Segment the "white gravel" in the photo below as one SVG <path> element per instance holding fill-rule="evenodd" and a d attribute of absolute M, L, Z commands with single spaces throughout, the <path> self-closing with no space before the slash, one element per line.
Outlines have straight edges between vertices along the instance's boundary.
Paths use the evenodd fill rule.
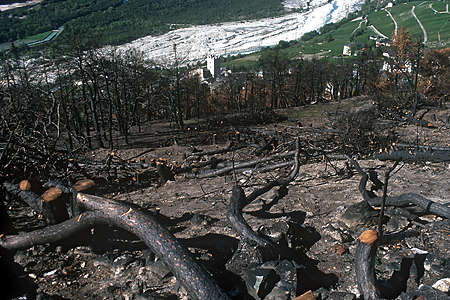
<path fill-rule="evenodd" d="M 289 41 L 298 39 L 305 33 L 318 29 L 327 23 L 339 21 L 350 12 L 354 11 L 356 6 L 360 4 L 365 0 L 333 0 L 329 3 L 325 0 L 285 0 L 284 5 L 288 9 L 303 7 L 309 2 L 310 8 L 307 12 L 293 13 L 281 17 L 242 22 L 234 22 L 200 26 L 196 26 L 175 30 L 160 36 L 148 36 L 117 47 L 120 51 L 135 48 L 145 53 L 146 57 L 165 65 L 170 64 L 174 59 L 174 44 L 176 44 L 178 58 L 185 57 L 185 63 L 194 63 L 200 60 L 204 60 L 208 54 L 223 55 L 229 55 L 252 52 L 257 50 L 261 47 L 277 45 L 280 40 Z"/>

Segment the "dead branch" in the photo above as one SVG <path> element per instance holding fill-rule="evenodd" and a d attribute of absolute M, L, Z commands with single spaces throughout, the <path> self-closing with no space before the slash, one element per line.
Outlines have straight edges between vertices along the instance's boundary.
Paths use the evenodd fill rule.
<path fill-rule="evenodd" d="M 212 155 L 225 153 L 235 151 L 246 147 L 246 145 L 240 145 L 233 147 L 229 147 L 222 149 L 217 150 L 208 152 L 198 152 L 194 154 L 192 155 L 195 156 L 199 159 L 203 156 L 208 155 Z"/>
<path fill-rule="evenodd" d="M 191 171 L 193 169 L 205 167 L 210 165 L 213 170 L 217 165 L 217 164 L 223 161 L 223 159 L 219 159 L 215 158 L 208 161 L 202 162 L 198 162 L 190 164 L 190 165 L 178 168 L 175 168 L 171 171 L 175 174 L 179 174 Z"/>
<path fill-rule="evenodd" d="M 259 196 L 267 192 L 275 186 L 284 186 L 290 183 L 297 176 L 300 164 L 299 159 L 299 139 L 297 139 L 297 148 L 295 154 L 295 163 L 288 177 L 283 180 L 275 180 L 263 187 L 253 192 L 247 197 L 241 187 L 237 186 L 233 187 L 229 210 L 227 214 L 227 219 L 234 228 L 238 231 L 242 238 L 254 241 L 259 245 L 265 246 L 269 244 L 268 241 L 258 236 L 251 228 L 244 219 L 242 215 L 242 211 L 245 206 L 249 204 Z"/>
<path fill-rule="evenodd" d="M 12 184 L 4 181 L 3 186 L 6 190 L 8 192 L 24 201 L 27 204 L 33 209 L 37 212 L 42 213 L 43 211 L 43 207 L 42 202 L 40 196 L 30 191 L 22 191 L 19 187 L 18 185 Z"/>
<path fill-rule="evenodd" d="M 383 220 L 384 216 L 386 199 L 387 195 L 387 189 L 390 176 L 390 174 L 397 166 L 400 163 L 401 159 L 400 157 L 400 160 L 397 160 L 394 165 L 385 172 L 385 179 L 383 187 L 383 194 L 382 199 L 381 208 L 379 216 L 378 232 L 379 236 L 383 236 L 382 228 Z"/>
<path fill-rule="evenodd" d="M 438 216 L 446 218 L 450 218 L 450 207 L 435 202 L 427 199 L 417 194 L 413 193 L 408 193 L 393 197 L 386 197 L 386 206 L 404 207 L 412 205 L 416 205 L 425 210 Z M 346 157 L 353 165 L 358 172 L 362 177 L 359 186 L 359 190 L 364 199 L 372 206 L 381 206 L 382 201 L 382 197 L 377 197 L 371 198 L 367 190 L 366 189 L 366 185 L 369 177 L 367 173 L 363 171 L 357 162 L 351 157 Z"/>
<path fill-rule="evenodd" d="M 37 243 L 54 242 L 81 230 L 95 225 L 107 223 L 124 229 L 134 234 L 142 240 L 158 257 L 162 259 L 171 271 L 180 281 L 193 299 L 229 299 L 227 295 L 220 289 L 203 268 L 199 266 L 191 256 L 190 252 L 177 241 L 175 237 L 164 228 L 156 219 L 134 207 L 112 200 L 101 197 L 78 193 L 76 197 L 78 206 L 86 211 L 78 216 L 56 225 L 21 235 L 1 237 L 0 245 L 6 249 L 15 250 L 30 247 Z M 23 191 L 17 195 L 31 197 L 27 194 L 21 194 Z M 14 190 L 11 184 L 7 184 L 10 190 Z M 33 198 L 40 198 L 36 194 Z"/>
<path fill-rule="evenodd" d="M 394 151 L 375 153 L 373 154 L 373 158 L 378 159 L 383 161 L 388 160 L 399 160 L 401 157 L 403 161 L 410 162 L 424 162 L 426 161 L 438 163 L 441 162 L 446 162 L 450 161 L 450 150 L 433 150 L 429 151 L 409 150 L 397 150 L 399 151 Z"/>
<path fill-rule="evenodd" d="M 259 163 L 265 162 L 279 158 L 290 156 L 295 154 L 295 151 L 290 151 L 277 155 L 273 155 L 266 157 L 246 162 L 239 163 L 235 163 L 234 165 L 229 166 L 216 170 L 211 171 L 211 170 L 198 173 L 188 173 L 184 176 L 189 179 L 197 178 L 200 179 L 212 177 L 222 175 L 232 171 L 235 169 L 247 168 L 255 165 Z"/>

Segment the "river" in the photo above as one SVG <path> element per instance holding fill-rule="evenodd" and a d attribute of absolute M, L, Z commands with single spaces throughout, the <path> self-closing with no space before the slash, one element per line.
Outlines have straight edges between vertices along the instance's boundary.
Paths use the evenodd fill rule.
<path fill-rule="evenodd" d="M 163 64 L 168 64 L 173 58 L 173 44 L 177 45 L 177 57 L 186 57 L 186 62 L 191 63 L 204 60 L 208 54 L 221 55 L 226 55 L 252 52 L 264 47 L 277 45 L 281 40 L 288 41 L 299 39 L 304 33 L 317 30 L 329 22 L 336 22 L 345 17 L 365 0 L 333 0 L 329 2 L 321 0 L 310 0 L 311 7 L 314 3 L 319 4 L 303 13 L 291 13 L 281 17 L 251 21 L 233 22 L 210 25 L 194 26 L 175 30 L 160 36 L 148 36 L 117 47 L 120 51 L 134 48 L 144 52 L 147 58 L 152 59 Z M 295 1 L 300 5 L 307 2 L 302 0 L 290 0 L 289 3 L 295 7 Z"/>

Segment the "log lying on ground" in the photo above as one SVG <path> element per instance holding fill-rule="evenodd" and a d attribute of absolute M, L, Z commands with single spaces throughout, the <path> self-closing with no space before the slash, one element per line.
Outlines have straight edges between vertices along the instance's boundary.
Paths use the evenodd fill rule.
<path fill-rule="evenodd" d="M 182 167 L 178 168 L 175 168 L 171 171 L 175 174 L 179 174 L 187 172 L 192 171 L 192 169 L 204 167 L 209 166 L 211 166 L 211 169 L 215 169 L 216 165 L 224 160 L 222 159 L 218 159 L 214 157 L 212 157 L 214 158 L 208 161 L 200 162 L 193 163 L 187 166 Z"/>
<path fill-rule="evenodd" d="M 254 166 L 259 163 L 265 162 L 279 158 L 291 156 L 295 154 L 295 151 L 290 151 L 288 152 L 282 153 L 278 155 L 274 155 L 246 162 L 239 163 L 226 167 L 216 170 L 211 170 L 205 171 L 201 173 L 187 173 L 185 176 L 186 178 L 191 179 L 195 178 L 202 179 L 222 175 L 230 172 L 236 169 L 245 168 L 249 167 Z"/>
<path fill-rule="evenodd" d="M 3 186 L 6 190 L 8 192 L 24 201 L 27 204 L 34 210 L 37 212 L 42 213 L 43 211 L 43 207 L 41 199 L 38 195 L 33 192 L 29 191 L 22 191 L 19 187 L 18 185 L 13 184 L 6 182 L 2 184 L 4 185 Z"/>
<path fill-rule="evenodd" d="M 225 153 L 235 151 L 246 147 L 246 145 L 240 145 L 233 147 L 229 147 L 222 149 L 212 151 L 208 152 L 199 152 L 192 154 L 194 156 L 198 158 L 196 159 L 200 159 L 202 156 L 209 155 L 213 155 Z"/>
<path fill-rule="evenodd" d="M 437 163 L 442 162 L 446 162 L 450 161 L 450 150 L 437 150 L 429 151 L 407 150 L 399 150 L 397 151 L 382 152 L 373 154 L 373 159 L 386 160 L 398 160 L 402 157 L 402 161 L 411 162 L 423 162 L 427 161 Z"/>
<path fill-rule="evenodd" d="M 0 246 L 12 250 L 27 248 L 38 243 L 45 243 L 54 242 L 67 237 L 76 232 L 100 224 L 111 224 L 129 231 L 138 237 L 160 258 L 183 285 L 193 299 L 229 299 L 227 295 L 222 291 L 202 267 L 197 264 L 188 250 L 177 241 L 175 237 L 164 228 L 156 219 L 134 207 L 112 200 L 101 197 L 77 193 L 76 199 L 79 207 L 86 211 L 78 216 L 61 223 L 28 233 L 15 236 L 5 236 L 0 239 Z M 12 189 L 12 184 L 4 185 Z M 40 198 L 36 194 L 33 198 Z"/>
<path fill-rule="evenodd" d="M 417 194 L 413 193 L 408 193 L 397 196 L 386 198 L 386 206 L 404 207 L 412 205 L 416 205 L 428 212 L 435 214 L 435 215 L 449 219 L 450 217 L 450 207 L 435 202 L 427 199 Z M 363 171 L 357 162 L 351 157 L 346 157 L 353 165 L 358 172 L 362 177 L 359 186 L 359 190 L 364 199 L 372 206 L 381 206 L 382 201 L 382 197 L 377 197 L 371 198 L 366 188 L 366 185 L 369 177 L 367 173 Z"/>

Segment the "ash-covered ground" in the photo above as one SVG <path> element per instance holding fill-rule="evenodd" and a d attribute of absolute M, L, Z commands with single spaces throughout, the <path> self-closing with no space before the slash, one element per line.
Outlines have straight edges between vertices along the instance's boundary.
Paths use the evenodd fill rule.
<path fill-rule="evenodd" d="M 253 299 L 249 277 L 269 269 L 274 277 L 266 276 L 269 288 L 256 290 L 261 299 L 291 299 L 311 290 L 317 299 L 353 299 L 360 298 L 355 275 L 355 241 L 364 230 L 377 228 L 378 209 L 365 206 L 359 190 L 360 176 L 345 160 L 316 158 L 302 164 L 298 176 L 287 187 L 286 192 L 275 188 L 245 207 L 243 216 L 253 230 L 281 247 L 288 248 L 296 254 L 296 261 L 274 260 L 250 270 L 246 276 L 238 276 L 225 267 L 236 251 L 240 236 L 226 219 L 232 187 L 237 184 L 243 187 L 247 195 L 275 178 L 286 176 L 290 168 L 283 168 L 261 173 L 251 171 L 203 179 L 187 179 L 184 174 L 175 175 L 175 180 L 161 185 L 157 175 L 138 182 L 131 180 L 126 187 L 108 189 L 99 187 L 99 194 L 105 197 L 136 205 L 156 218 L 184 245 L 232 299 Z M 68 239 L 15 252 L 2 254 L 3 294 L 8 299 L 190 299 L 184 289 L 162 261 L 142 242 L 133 235 L 119 228 L 103 225 L 82 232 Z M 422 293 L 426 299 L 449 299 L 448 286 L 438 289 L 436 283 L 450 277 L 450 227 L 449 220 L 409 206 L 408 211 L 417 217 L 412 221 L 389 208 L 385 218 L 384 232 L 388 234 L 411 230 L 419 231 L 419 235 L 378 247 L 376 258 L 376 271 L 384 298 L 415 299 Z M 432 163 L 422 162 L 414 163 L 400 162 L 401 167 L 389 179 L 388 196 L 415 193 L 433 201 L 446 205 L 450 204 L 450 169 L 449 162 Z M 167 124 L 155 123 L 151 127 L 162 135 L 148 135 L 147 146 L 117 149 L 113 154 L 125 161 L 137 157 L 144 163 L 159 157 L 181 164 L 193 154 L 192 150 L 208 152 L 225 148 L 226 139 L 219 140 L 218 144 L 200 144 L 214 132 L 196 133 L 198 138 L 187 140 L 188 135 L 177 135 L 179 145 L 155 147 L 173 140 L 174 133 L 168 130 L 163 134 Z M 397 143 L 419 143 L 444 148 L 449 146 L 449 128 L 440 123 L 431 128 L 395 124 L 383 130 L 395 131 L 398 136 Z M 16 228 L 22 233 L 46 226 L 42 218 L 18 200 L 12 199 L 7 204 L 8 212 Z M 359 163 L 364 170 L 372 174 L 368 189 L 381 196 L 381 190 L 376 187 L 394 162 L 359 158 Z M 217 159 L 241 161 L 255 158 L 254 148 L 248 147 L 228 153 L 215 155 Z M 296 271 L 296 280 L 285 298 L 280 298 L 279 282 L 284 278 L 275 272 L 291 272 Z M 101 149 L 85 154 L 84 159 L 102 162 L 110 155 L 109 150 Z M 263 131 L 281 127 L 285 122 L 249 127 Z M 443 109 L 429 112 L 424 118 L 431 117 L 430 113 L 445 116 L 450 111 Z M 302 139 L 317 142 L 318 136 L 308 134 Z M 285 134 L 299 135 L 297 128 L 286 129 Z M 136 146 L 146 143 L 135 136 Z M 231 133 L 237 128 L 229 127 Z"/>

